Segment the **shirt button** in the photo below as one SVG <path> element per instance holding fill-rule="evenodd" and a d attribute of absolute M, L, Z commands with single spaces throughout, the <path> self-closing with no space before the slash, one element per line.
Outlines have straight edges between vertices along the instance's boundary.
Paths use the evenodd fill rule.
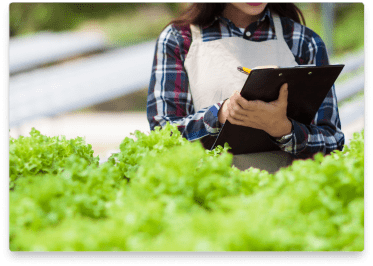
<path fill-rule="evenodd" d="M 251 32 L 249 31 L 247 31 L 246 34 L 247 37 L 250 37 L 251 36 Z"/>

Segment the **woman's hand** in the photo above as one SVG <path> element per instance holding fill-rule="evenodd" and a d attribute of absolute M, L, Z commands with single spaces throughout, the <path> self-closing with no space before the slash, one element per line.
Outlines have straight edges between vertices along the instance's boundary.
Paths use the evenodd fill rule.
<path fill-rule="evenodd" d="M 223 104 L 218 113 L 218 119 L 221 124 L 224 124 L 226 121 L 229 115 L 229 112 L 228 105 L 230 102 L 230 98 L 234 96 L 237 92 L 236 90 L 227 100 L 225 100 Z"/>
<path fill-rule="evenodd" d="M 291 133 L 292 129 L 292 124 L 286 114 L 287 110 L 288 88 L 288 84 L 285 83 L 281 86 L 279 96 L 277 100 L 268 103 L 261 101 L 246 101 L 236 90 L 229 99 L 225 101 L 218 115 L 218 118 L 221 123 L 224 123 L 226 119 L 234 124 L 255 128 L 263 130 L 273 137 L 281 137 Z"/>

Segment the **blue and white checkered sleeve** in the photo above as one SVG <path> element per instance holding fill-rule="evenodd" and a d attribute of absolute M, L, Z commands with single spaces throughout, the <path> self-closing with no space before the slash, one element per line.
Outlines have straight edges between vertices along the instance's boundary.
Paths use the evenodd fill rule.
<path fill-rule="evenodd" d="M 151 131 L 157 126 L 165 126 L 167 122 L 171 124 L 176 124 L 183 137 L 191 141 L 203 138 L 208 135 L 216 136 L 221 127 L 217 117 L 218 110 L 220 109 L 221 103 L 217 103 L 211 106 L 195 111 L 191 94 L 189 88 L 188 76 L 183 65 L 183 59 L 186 52 L 181 47 L 185 47 L 184 34 L 180 34 L 174 27 L 168 25 L 157 40 L 147 99 L 147 115 Z"/>
<path fill-rule="evenodd" d="M 320 107 L 311 124 L 307 125 L 291 120 L 293 127 L 292 136 L 290 140 L 284 143 L 276 142 L 279 147 L 283 150 L 290 153 L 296 157 L 311 156 L 319 152 L 326 154 L 328 154 L 334 150 L 342 150 L 345 141 L 343 132 L 341 130 L 341 126 L 335 90 L 335 85 L 333 85 Z M 314 37 L 308 45 L 308 51 L 310 60 L 307 64 L 316 64 L 317 66 L 329 64 L 326 48 L 320 37 L 314 34 Z"/>

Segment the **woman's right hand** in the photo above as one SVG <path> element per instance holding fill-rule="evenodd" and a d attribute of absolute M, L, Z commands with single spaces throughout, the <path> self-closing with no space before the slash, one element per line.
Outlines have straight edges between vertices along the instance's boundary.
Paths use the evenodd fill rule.
<path fill-rule="evenodd" d="M 218 119 L 221 124 L 224 124 L 226 121 L 229 115 L 229 111 L 228 106 L 230 102 L 230 98 L 226 99 L 223 104 L 218 113 Z M 233 94 L 229 97 L 231 97 L 237 92 L 233 92 Z"/>
<path fill-rule="evenodd" d="M 230 98 L 228 98 L 223 104 L 218 113 L 218 119 L 221 124 L 224 124 L 227 119 L 229 115 L 229 110 L 228 106 L 230 102 Z M 258 66 L 252 69 L 262 69 L 275 68 L 279 68 L 278 66 L 274 65 L 265 65 L 261 66 Z M 238 91 L 234 91 L 230 97 L 232 97 L 235 93 L 239 94 L 239 92 Z"/>

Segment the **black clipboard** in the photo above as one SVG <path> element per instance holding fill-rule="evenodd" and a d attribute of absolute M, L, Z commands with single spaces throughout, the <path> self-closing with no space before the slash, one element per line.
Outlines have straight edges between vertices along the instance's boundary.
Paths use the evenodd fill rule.
<path fill-rule="evenodd" d="M 341 72 L 345 65 L 338 65 L 316 66 L 299 66 L 284 68 L 253 69 L 250 73 L 241 91 L 241 96 L 248 100 L 261 100 L 267 102 L 273 101 L 277 99 L 279 95 L 279 90 L 283 83 L 288 83 L 288 99 L 287 116 L 301 123 L 308 125 L 312 122 L 319 108 Z M 234 154 L 241 154 L 281 150 L 270 138 L 269 134 L 262 130 L 231 124 L 227 119 L 211 149 L 213 149 L 219 145 L 223 146 L 227 142 L 231 148 L 230 152 Z"/>

